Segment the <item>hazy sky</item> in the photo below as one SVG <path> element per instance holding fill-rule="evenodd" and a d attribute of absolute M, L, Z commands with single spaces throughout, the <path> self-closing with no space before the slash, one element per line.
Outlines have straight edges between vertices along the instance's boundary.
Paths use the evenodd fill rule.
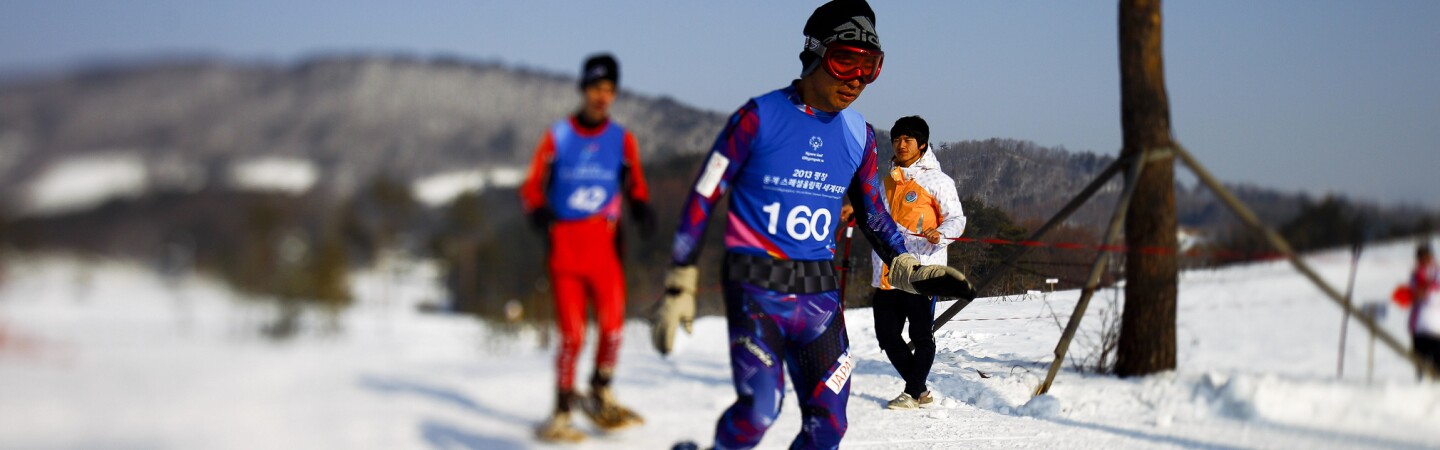
<path fill-rule="evenodd" d="M 620 57 L 624 88 L 728 113 L 748 98 L 783 85 L 798 74 L 803 22 L 819 1 L 743 1 L 705 2 L 624 0 L 603 2 L 545 1 L 302 1 L 141 0 L 120 2 L 11 0 L 0 4 L 0 72 L 16 73 L 68 67 L 88 62 L 187 52 L 282 63 L 321 53 L 396 52 L 425 56 L 450 55 L 572 74 L 586 54 L 606 49 Z M 1316 193 L 1341 192 L 1357 198 L 1440 204 L 1440 0 L 1335 1 L 1331 0 L 1172 0 L 1164 4 L 1166 70 L 1176 137 L 1224 179 Z M 1120 144 L 1116 1 L 875 1 L 878 30 L 888 58 L 881 76 L 855 105 L 876 127 L 887 128 L 901 115 L 920 114 L 929 120 L 935 140 L 1008 137 L 1116 155 Z"/>

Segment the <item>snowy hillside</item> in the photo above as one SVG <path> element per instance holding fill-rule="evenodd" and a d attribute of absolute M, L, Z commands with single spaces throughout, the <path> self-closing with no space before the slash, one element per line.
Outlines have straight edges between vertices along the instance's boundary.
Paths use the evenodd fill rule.
<path fill-rule="evenodd" d="M 231 162 L 275 158 L 314 166 L 279 180 L 256 180 L 249 174 L 234 175 L 234 183 L 261 182 L 264 189 L 289 189 L 309 178 L 319 186 L 347 189 L 346 180 L 366 180 L 379 174 L 411 180 L 464 168 L 509 167 L 526 163 L 543 131 L 557 119 L 573 112 L 580 102 L 573 73 L 554 74 L 484 62 L 391 55 L 333 55 L 308 58 L 288 64 L 186 58 L 105 65 L 35 77 L 0 80 L 0 202 L 25 204 L 33 199 L 9 191 L 30 189 L 42 180 L 36 175 L 55 170 L 68 160 L 105 155 L 123 148 L 128 157 L 147 167 L 168 162 L 221 170 L 203 174 L 222 175 Z M 726 118 L 721 113 L 699 110 L 670 98 L 643 95 L 643 87 L 626 85 L 614 105 L 613 116 L 635 134 L 648 161 L 707 150 Z M 120 184 L 115 166 L 81 166 L 109 177 L 88 183 Z"/>
<path fill-rule="evenodd" d="M 147 191 L 147 168 L 137 156 L 117 152 L 117 154 L 95 155 L 71 159 L 46 168 L 29 187 L 24 204 L 24 212 L 32 214 L 47 214 L 60 213 L 91 208 L 115 198 L 138 197 Z"/>
<path fill-rule="evenodd" d="M 520 448 L 662 449 L 681 439 L 709 440 L 718 414 L 733 400 L 722 318 L 702 318 L 671 359 L 662 359 L 649 347 L 647 326 L 637 320 L 628 324 L 616 388 L 618 396 L 648 418 L 646 426 L 612 435 L 598 435 L 578 446 L 543 446 L 531 439 L 531 429 L 552 406 L 553 354 L 534 330 L 507 330 L 465 317 L 420 313 L 415 305 L 442 299 L 433 267 L 416 263 L 388 273 L 359 273 L 354 280 L 359 302 L 332 321 L 319 314 L 305 316 L 306 333 L 286 341 L 266 340 L 259 331 L 276 313 L 268 303 L 245 301 L 204 277 L 163 278 L 142 267 L 61 257 L 10 259 L 0 280 L 0 448 L 377 448 L 503 449 Z M 902 385 L 875 343 L 869 309 L 847 311 L 852 349 L 857 358 L 844 448 L 1440 448 L 1440 384 L 1416 384 L 1412 369 L 1377 345 L 1373 382 L 1366 382 L 1367 336 L 1358 324 L 1351 325 L 1344 380 L 1334 379 L 1341 311 L 1282 262 L 1183 274 L 1179 318 L 1179 371 L 1132 381 L 1077 373 L 1068 363 L 1048 397 L 1029 401 L 1078 292 L 979 300 L 938 333 L 939 354 L 930 383 L 941 399 L 932 407 L 913 411 L 884 411 L 884 402 L 898 394 Z M 1357 302 L 1385 298 L 1409 268 L 1412 246 L 1402 243 L 1369 249 L 1359 267 Z M 799 413 L 790 394 L 780 418 L 761 448 L 785 448 L 799 427 Z M 1086 356 L 1112 291 L 1098 293 L 1073 356 Z M 1311 256 L 1325 276 L 1342 287 L 1350 264 L 1347 251 Z M 1392 309 L 1384 325 L 1404 341 L 1404 312 Z"/>

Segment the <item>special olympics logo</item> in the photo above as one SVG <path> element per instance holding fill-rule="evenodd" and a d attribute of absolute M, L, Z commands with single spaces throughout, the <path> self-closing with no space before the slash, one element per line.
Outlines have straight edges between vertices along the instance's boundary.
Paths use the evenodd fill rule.
<path fill-rule="evenodd" d="M 823 140 L 818 136 L 812 136 L 809 141 L 809 143 L 812 147 L 813 150 L 818 150 L 823 144 Z"/>

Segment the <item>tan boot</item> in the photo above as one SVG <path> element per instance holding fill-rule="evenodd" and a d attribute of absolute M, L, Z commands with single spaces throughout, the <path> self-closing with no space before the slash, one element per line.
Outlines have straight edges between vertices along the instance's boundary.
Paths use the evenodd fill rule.
<path fill-rule="evenodd" d="M 559 443 L 574 443 L 582 441 L 586 438 L 585 434 L 573 426 L 571 418 L 570 412 L 566 411 L 556 411 L 548 420 L 540 425 L 536 430 L 536 436 L 540 441 Z"/>
<path fill-rule="evenodd" d="M 615 401 L 613 394 L 609 387 L 595 387 L 591 394 L 580 401 L 583 410 L 597 427 L 607 432 L 614 431 L 634 426 L 642 425 L 645 421 L 638 414 Z"/>
<path fill-rule="evenodd" d="M 918 408 L 918 405 L 914 398 L 907 393 L 903 393 L 889 402 L 888 401 L 887 408 L 893 410 L 914 409 Z"/>
<path fill-rule="evenodd" d="M 931 404 L 934 402 L 934 398 L 931 392 L 927 390 L 923 393 L 917 398 L 915 400 L 918 405 L 923 407 Z"/>

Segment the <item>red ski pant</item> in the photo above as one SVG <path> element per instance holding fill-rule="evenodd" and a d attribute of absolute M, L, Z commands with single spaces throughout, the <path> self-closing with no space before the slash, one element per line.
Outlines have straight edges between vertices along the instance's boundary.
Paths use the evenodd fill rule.
<path fill-rule="evenodd" d="M 584 342 L 587 300 L 592 304 L 600 332 L 595 368 L 597 372 L 611 372 L 615 366 L 622 335 L 625 307 L 625 293 L 624 278 L 615 244 L 615 225 L 608 220 L 559 221 L 551 227 L 550 275 L 555 304 L 556 323 L 561 338 L 557 358 L 557 384 L 560 391 L 573 391 L 576 360 Z"/>

